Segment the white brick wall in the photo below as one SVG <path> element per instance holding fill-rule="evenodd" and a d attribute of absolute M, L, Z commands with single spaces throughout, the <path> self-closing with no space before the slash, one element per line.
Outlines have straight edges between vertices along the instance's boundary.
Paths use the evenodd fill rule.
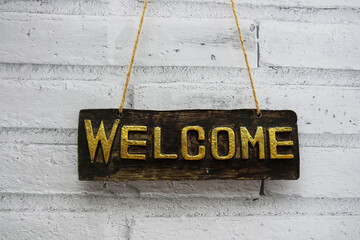
<path fill-rule="evenodd" d="M 236 1 L 258 93 L 261 107 L 265 109 L 289 109 L 297 111 L 300 137 L 301 175 L 299 181 L 266 181 L 266 197 L 259 196 L 259 181 L 107 182 L 78 182 L 77 177 L 77 117 L 81 108 L 116 108 L 119 104 L 142 2 L 134 0 L 65 0 L 61 1 L 13 0 L 0 0 L 0 153 L 0 239 L 344 239 L 360 239 L 360 115 L 358 109 L 360 105 L 360 0 L 304 0 L 288 1 L 282 0 Z M 253 101 L 231 10 L 230 0 L 150 0 L 136 59 L 126 106 L 139 109 L 254 108 Z"/>

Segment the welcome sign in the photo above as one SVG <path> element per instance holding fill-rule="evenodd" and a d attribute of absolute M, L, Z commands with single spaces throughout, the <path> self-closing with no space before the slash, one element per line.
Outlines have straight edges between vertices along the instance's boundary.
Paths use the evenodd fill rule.
<path fill-rule="evenodd" d="M 299 146 L 296 114 L 291 111 L 273 111 L 261 110 L 262 116 L 258 117 L 255 110 L 199 110 L 165 111 L 123 110 L 121 117 L 117 109 L 80 110 L 78 134 L 78 167 L 80 180 L 117 180 L 121 181 L 136 180 L 193 180 L 228 179 L 299 179 Z"/>

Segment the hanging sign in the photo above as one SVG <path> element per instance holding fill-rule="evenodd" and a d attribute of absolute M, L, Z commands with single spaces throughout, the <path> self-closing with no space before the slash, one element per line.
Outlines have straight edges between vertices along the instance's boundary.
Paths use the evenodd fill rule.
<path fill-rule="evenodd" d="M 111 181 L 144 180 L 193 180 L 226 179 L 298 179 L 299 175 L 299 152 L 297 122 L 296 114 L 291 111 L 273 111 L 261 110 L 262 116 L 258 117 L 255 110 L 199 110 L 165 111 L 124 110 L 120 117 L 117 109 L 80 110 L 78 133 L 78 168 L 80 180 L 107 180 Z"/>

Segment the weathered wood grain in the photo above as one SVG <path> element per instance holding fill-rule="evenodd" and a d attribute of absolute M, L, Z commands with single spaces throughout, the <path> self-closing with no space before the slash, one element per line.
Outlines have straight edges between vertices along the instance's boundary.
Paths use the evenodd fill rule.
<path fill-rule="evenodd" d="M 258 118 L 254 110 L 194 110 L 172 111 L 154 111 L 124 110 L 123 116 L 119 117 L 117 109 L 103 109 L 99 110 L 81 110 L 79 118 L 78 147 L 78 167 L 80 180 L 199 180 L 222 179 L 297 179 L 299 175 L 299 152 L 298 145 L 297 118 L 295 113 L 291 111 L 262 111 L 262 117 Z M 98 144 L 94 162 L 91 163 L 87 138 L 85 131 L 84 120 L 91 120 L 95 137 L 102 121 L 108 138 L 115 120 L 120 119 L 108 164 L 105 163 L 100 144 Z M 210 133 L 214 127 L 230 127 L 235 131 L 236 151 L 235 156 L 228 160 L 216 160 L 211 153 Z M 125 125 L 147 126 L 147 133 L 138 132 L 128 135 L 131 140 L 146 140 L 146 147 L 130 147 L 128 152 L 146 154 L 146 160 L 123 159 L 120 155 L 120 128 Z M 259 154 L 257 147 L 253 148 L 249 145 L 249 159 L 243 159 L 241 155 L 240 130 L 244 125 L 253 137 L 258 126 L 262 126 L 264 130 L 265 146 L 265 159 L 259 161 Z M 294 154 L 293 159 L 270 159 L 268 136 L 266 129 L 272 127 L 291 127 L 293 132 L 277 134 L 279 141 L 293 140 L 293 147 L 278 147 L 279 154 Z M 187 126 L 201 126 L 205 132 L 205 141 L 198 141 L 196 133 L 188 133 L 188 150 L 190 155 L 197 155 L 199 144 L 205 146 L 206 156 L 201 160 L 185 160 L 181 153 L 181 130 Z M 167 153 L 174 153 L 178 154 L 178 159 L 154 159 L 153 127 L 162 127 L 162 152 Z M 219 144 L 219 154 L 225 155 L 228 148 L 228 136 L 219 134 L 218 138 Z"/>

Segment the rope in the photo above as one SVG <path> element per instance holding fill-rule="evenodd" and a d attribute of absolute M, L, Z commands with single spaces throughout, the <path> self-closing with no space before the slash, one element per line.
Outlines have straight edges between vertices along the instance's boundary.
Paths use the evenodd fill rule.
<path fill-rule="evenodd" d="M 148 1 L 149 0 L 145 0 L 139 25 L 137 35 L 133 49 L 131 60 L 129 65 L 125 84 L 121 103 L 119 109 L 119 113 L 122 114 L 126 96 L 127 89 L 129 84 L 130 78 L 131 73 L 138 44 L 142 26 L 146 9 Z M 256 107 L 256 112 L 259 117 L 260 115 L 260 110 L 254 85 L 250 67 L 249 64 L 244 42 L 240 28 L 238 17 L 235 6 L 234 0 L 231 0 L 232 4 L 232 7 L 240 39 L 244 56 L 251 85 L 255 103 Z"/>
<path fill-rule="evenodd" d="M 119 109 L 119 113 L 122 114 L 125 101 L 126 94 L 130 79 L 130 77 L 134 61 L 135 55 L 137 48 L 141 31 L 141 30 L 143 23 L 145 13 L 148 1 L 149 0 L 145 0 L 143 7 L 141 18 L 138 29 L 137 35 L 133 49 L 131 60 L 128 69 L 126 81 L 124 88 L 122 99 Z"/>
<path fill-rule="evenodd" d="M 255 103 L 257 111 L 256 109 L 256 111 L 258 116 L 260 116 L 260 111 L 259 104 L 258 102 L 254 84 L 250 68 L 246 51 L 244 42 L 240 28 L 238 17 L 235 6 L 234 0 L 231 0 L 232 4 L 233 13 L 234 15 L 238 31 L 241 43 L 244 56 L 247 68 L 248 73 L 250 80 L 251 85 Z"/>

